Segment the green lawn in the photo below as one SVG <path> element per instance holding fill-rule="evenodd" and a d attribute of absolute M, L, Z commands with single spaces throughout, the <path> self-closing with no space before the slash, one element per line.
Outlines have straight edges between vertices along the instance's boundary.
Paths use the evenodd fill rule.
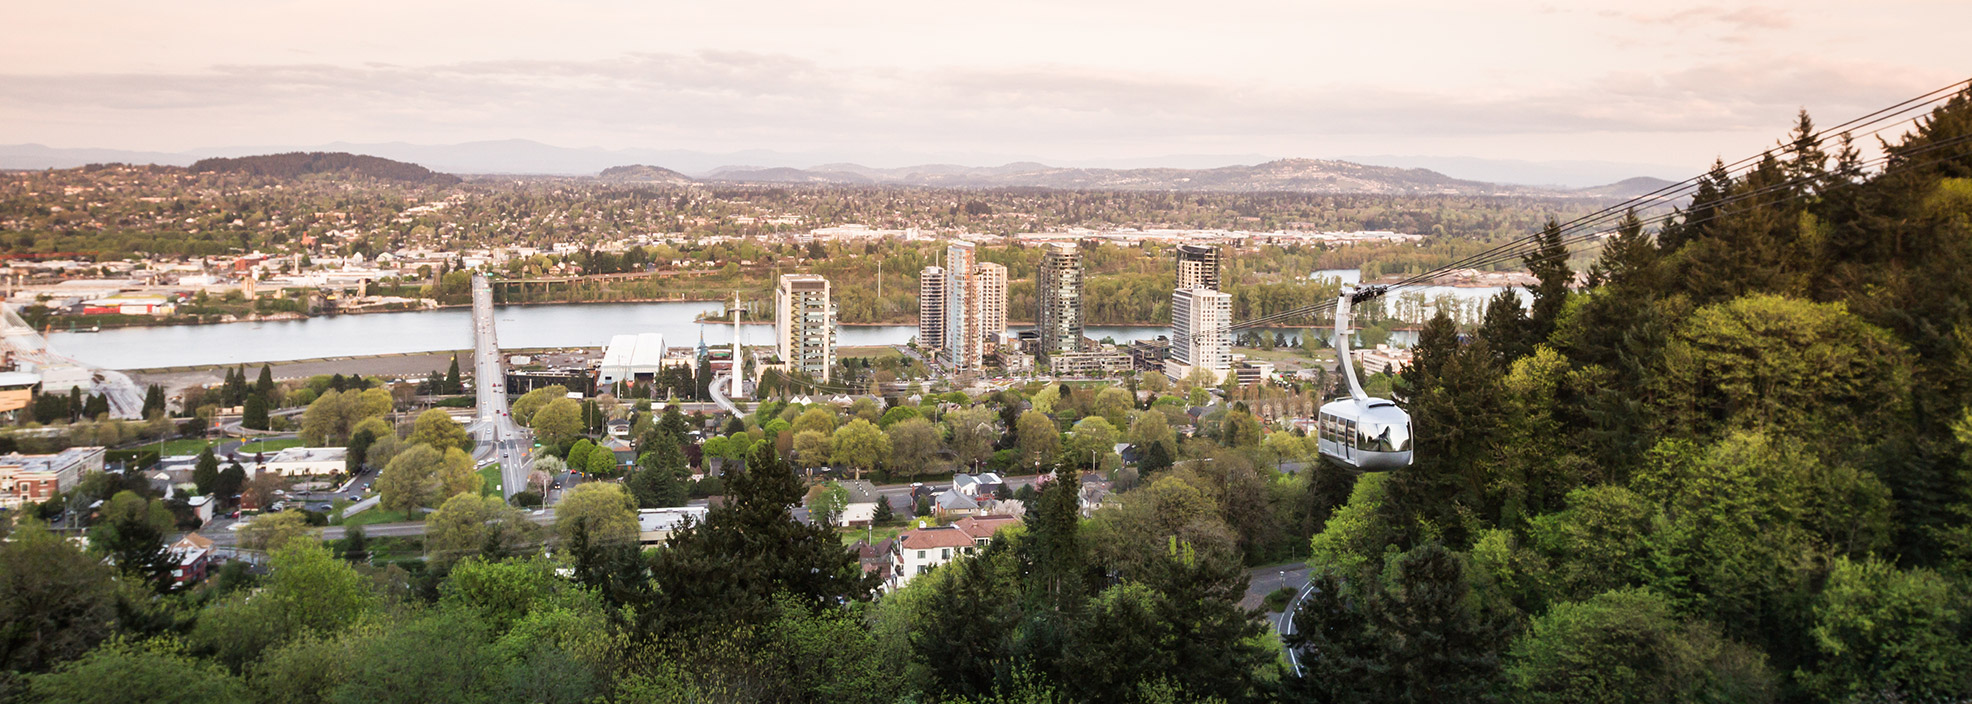
<path fill-rule="evenodd" d="M 412 520 L 405 512 L 386 511 L 380 508 L 372 508 L 345 519 L 342 525 L 346 527 L 350 526 L 369 525 L 373 524 L 406 522 Z"/>
<path fill-rule="evenodd" d="M 244 444 L 237 451 L 242 454 L 273 453 L 285 449 L 303 446 L 303 441 L 297 438 L 281 439 L 260 441 Z"/>
<path fill-rule="evenodd" d="M 224 440 L 212 441 L 194 438 L 180 438 L 164 442 L 160 451 L 161 456 L 178 456 L 199 454 L 205 447 L 218 444 Z M 144 447 L 156 447 L 156 445 L 147 445 Z"/>
<path fill-rule="evenodd" d="M 903 532 L 916 527 L 914 521 L 909 523 L 901 524 L 879 525 L 867 531 L 863 528 L 839 528 L 838 532 L 845 546 L 851 546 L 867 536 L 873 544 L 888 539 L 895 538 Z"/>
<path fill-rule="evenodd" d="M 501 465 L 497 462 L 488 465 L 479 471 L 482 481 L 482 495 L 492 495 L 503 496 Z"/>

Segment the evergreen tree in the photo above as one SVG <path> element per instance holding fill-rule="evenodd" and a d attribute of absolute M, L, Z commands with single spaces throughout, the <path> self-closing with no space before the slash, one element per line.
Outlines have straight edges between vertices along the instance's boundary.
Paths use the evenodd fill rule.
<path fill-rule="evenodd" d="M 647 634 L 682 628 L 764 623 L 775 610 L 775 594 L 785 594 L 804 607 L 817 609 L 870 598 L 875 579 L 864 575 L 854 553 L 846 549 L 832 527 L 797 523 L 789 511 L 802 500 L 802 492 L 794 473 L 771 444 L 761 442 L 743 469 L 725 476 L 727 502 L 711 510 L 704 522 L 675 531 L 667 541 L 667 549 L 654 552 L 650 565 L 656 597 L 637 611 L 641 626 Z"/>
<path fill-rule="evenodd" d="M 1389 500 L 1383 505 L 1391 524 L 1408 536 L 1405 545 L 1435 532 L 1451 544 L 1462 545 L 1471 528 L 1469 511 L 1484 504 L 1501 426 L 1500 374 L 1484 341 L 1468 346 L 1460 344 L 1450 318 L 1442 311 L 1421 331 L 1412 366 L 1402 374 L 1410 401 L 1409 408 L 1414 434 L 1414 464 L 1390 471 Z"/>
<path fill-rule="evenodd" d="M 265 397 L 258 393 L 251 393 L 246 398 L 243 411 L 242 423 L 245 428 L 256 430 L 269 430 L 270 418 Z"/>
<path fill-rule="evenodd" d="M 450 365 L 443 379 L 443 387 L 436 392 L 444 394 L 458 394 L 463 393 L 463 385 L 458 357 L 455 353 L 451 358 Z"/>
<path fill-rule="evenodd" d="M 193 481 L 201 495 L 213 494 L 219 483 L 220 473 L 219 462 L 211 446 L 206 446 L 198 456 L 192 475 Z"/>
<path fill-rule="evenodd" d="M 102 509 L 102 521 L 89 531 L 91 546 L 105 554 L 120 571 L 138 580 L 160 595 L 175 588 L 171 572 L 175 565 L 164 539 L 171 522 L 169 511 L 159 502 L 148 501 L 127 490 L 116 494 Z"/>
<path fill-rule="evenodd" d="M 155 415 L 166 411 L 167 404 L 163 388 L 158 384 L 150 384 L 147 388 L 142 414 L 146 419 L 151 418 Z"/>
<path fill-rule="evenodd" d="M 270 365 L 263 364 L 252 391 L 270 401 L 275 387 Z"/>
<path fill-rule="evenodd" d="M 1539 235 L 1537 248 L 1522 259 L 1539 283 L 1529 289 L 1534 299 L 1527 321 L 1527 345 L 1538 344 L 1546 341 L 1556 325 L 1565 306 L 1574 275 L 1568 264 L 1568 253 L 1559 224 L 1550 218 Z"/>
<path fill-rule="evenodd" d="M 1080 508 L 1080 482 L 1078 472 L 1064 470 L 1057 473 L 1041 492 L 1037 505 L 1028 512 L 1025 521 L 1030 535 L 1024 546 L 1028 552 L 1028 560 L 1033 566 L 1032 599 L 1046 609 L 1058 612 L 1073 611 L 1084 595 L 1083 574 L 1088 567 L 1079 534 Z"/>
<path fill-rule="evenodd" d="M 657 442 L 639 457 L 636 469 L 625 482 L 641 508 L 675 507 L 684 505 L 690 494 L 685 478 L 688 474 L 685 458 L 677 444 L 669 442 Z"/>
<path fill-rule="evenodd" d="M 246 472 L 241 464 L 236 459 L 229 461 L 227 468 L 220 473 L 213 494 L 218 497 L 229 499 L 240 494 L 247 482 Z"/>
<path fill-rule="evenodd" d="M 108 400 L 103 394 L 91 394 L 83 405 L 83 419 L 96 419 L 105 417 L 109 412 Z"/>
<path fill-rule="evenodd" d="M 1520 298 L 1516 291 L 1505 288 L 1488 301 L 1483 322 L 1478 334 L 1492 353 L 1492 362 L 1500 369 L 1505 370 L 1516 360 L 1530 352 L 1532 347 L 1528 339 L 1532 331 Z"/>

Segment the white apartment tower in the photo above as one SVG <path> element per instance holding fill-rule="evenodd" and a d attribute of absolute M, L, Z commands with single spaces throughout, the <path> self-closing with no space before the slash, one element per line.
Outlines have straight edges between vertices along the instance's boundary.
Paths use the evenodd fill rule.
<path fill-rule="evenodd" d="M 1175 290 L 1172 302 L 1171 346 L 1166 361 L 1165 374 L 1174 381 L 1186 378 L 1196 369 L 1204 369 L 1210 372 L 1215 383 L 1221 383 L 1231 368 L 1230 332 L 1227 328 L 1231 323 L 1231 295 L 1203 288 Z"/>
<path fill-rule="evenodd" d="M 977 283 L 980 314 L 980 336 L 985 339 L 993 339 L 1002 336 L 1006 332 L 1008 271 L 1004 265 L 988 262 L 981 262 L 976 265 L 974 278 Z"/>
<path fill-rule="evenodd" d="M 835 312 L 831 297 L 830 284 L 824 277 L 811 274 L 784 274 L 779 279 L 776 291 L 776 331 L 777 351 L 787 371 L 804 373 L 817 382 L 828 382 L 835 359 Z"/>
<path fill-rule="evenodd" d="M 928 356 L 934 356 L 943 348 L 945 337 L 946 273 L 944 268 L 937 266 L 926 266 L 920 274 L 918 329 L 917 341 L 920 349 Z"/>

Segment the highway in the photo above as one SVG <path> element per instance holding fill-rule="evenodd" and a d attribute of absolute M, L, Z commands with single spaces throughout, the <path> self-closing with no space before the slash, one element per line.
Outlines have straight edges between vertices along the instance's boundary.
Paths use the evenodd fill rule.
<path fill-rule="evenodd" d="M 490 282 L 484 274 L 474 274 L 472 280 L 474 340 L 474 381 L 477 415 L 468 431 L 479 443 L 474 455 L 477 462 L 497 461 L 501 466 L 503 496 L 508 498 L 524 489 L 529 466 L 532 443 L 531 433 L 512 422 L 504 383 L 504 364 L 499 350 Z"/>

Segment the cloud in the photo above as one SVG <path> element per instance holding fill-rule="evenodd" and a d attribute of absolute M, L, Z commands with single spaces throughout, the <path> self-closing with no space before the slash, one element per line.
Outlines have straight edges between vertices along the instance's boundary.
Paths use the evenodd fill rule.
<path fill-rule="evenodd" d="M 1722 60 L 1675 70 L 1613 72 L 1585 80 L 1512 86 L 1452 85 L 1407 88 L 1339 82 L 1300 84 L 1050 64 L 1000 67 L 856 66 L 768 51 L 631 52 L 606 59 L 470 61 L 424 65 L 328 64 L 220 65 L 198 72 L 0 75 L 0 118 L 24 136 L 53 142 L 33 130 L 101 130 L 103 125 L 140 124 L 192 147 L 248 142 L 302 144 L 341 140 L 450 142 L 518 137 L 568 144 L 707 149 L 843 149 L 1048 155 L 1158 154 L 1202 147 L 1300 156 L 1322 147 L 1374 150 L 1362 140 L 1490 139 L 1503 135 L 1674 134 L 1764 130 L 1777 138 L 1797 107 L 1813 101 L 1828 123 L 1929 89 L 1922 76 L 1876 64 L 1765 59 Z M 103 136 L 71 139 L 102 145 Z M 1537 159 L 1574 154 L 1530 154 Z"/>
<path fill-rule="evenodd" d="M 1785 10 L 1759 5 L 1750 5 L 1736 8 L 1725 8 L 1713 6 L 1701 6 L 1661 13 L 1629 13 L 1625 16 L 1638 23 L 1668 25 L 1687 28 L 1701 25 L 1716 24 L 1741 32 L 1786 30 L 1793 27 L 1795 23 Z"/>

